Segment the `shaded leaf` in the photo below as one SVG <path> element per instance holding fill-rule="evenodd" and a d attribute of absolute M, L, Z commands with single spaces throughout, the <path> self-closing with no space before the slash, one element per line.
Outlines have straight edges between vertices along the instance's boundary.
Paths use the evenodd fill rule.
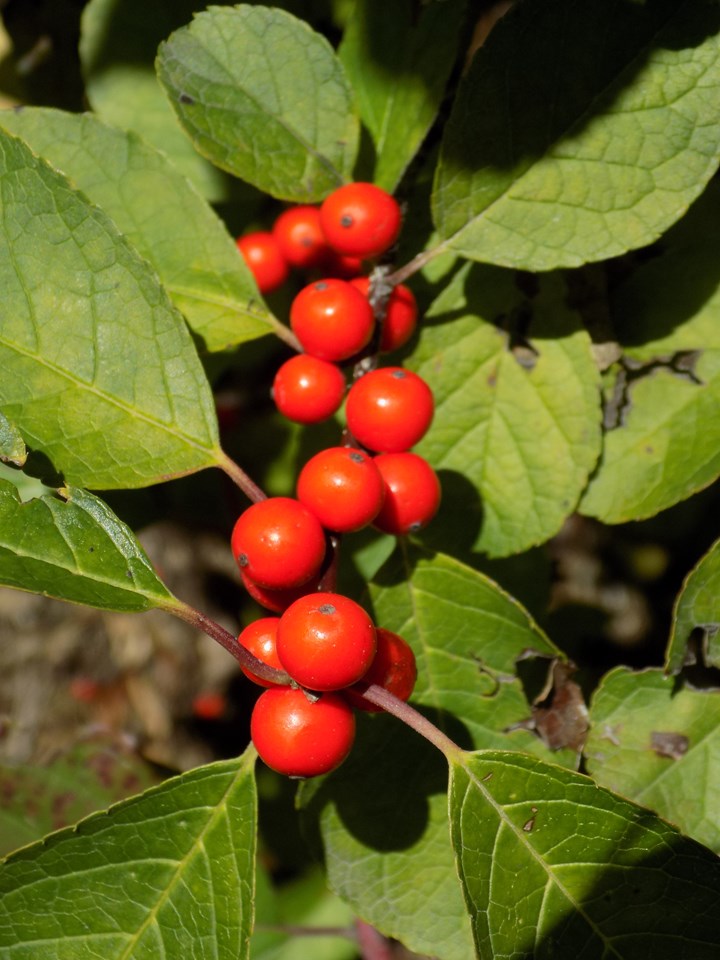
<path fill-rule="evenodd" d="M 127 133 L 107 126 L 90 114 L 72 114 L 54 110 L 28 108 L 0 113 L 0 125 L 24 139 L 34 151 L 64 173 L 89 199 L 103 209 L 137 250 L 152 263 L 175 305 L 182 311 L 204 348 L 210 351 L 221 350 L 268 333 L 287 333 L 264 305 L 252 275 L 222 222 L 185 177 L 162 154 L 131 132 Z"/>
<path fill-rule="evenodd" d="M 142 486 L 207 467 L 218 461 L 217 428 L 211 391 L 182 317 L 171 305 L 153 270 L 135 251 L 110 220 L 22 142 L 0 130 L 0 201 L 3 209 L 0 236 L 0 283 L 6 308 L 0 338 L 0 408 L 18 426 L 29 446 L 45 455 L 68 482 L 97 489 Z"/>
<path fill-rule="evenodd" d="M 92 742 L 77 745 L 45 766 L 0 766 L 0 855 L 4 855 L 53 831 L 69 825 L 83 817 L 151 786 L 158 781 L 148 764 L 137 756 L 121 752 L 111 745 Z"/>
<path fill-rule="evenodd" d="M 564 0 L 551 4 L 518 4 L 497 24 L 463 80 L 447 124 L 434 186 L 433 213 L 440 235 L 456 251 L 474 259 L 539 271 L 604 259 L 650 243 L 681 216 L 717 169 L 720 147 L 716 118 L 720 99 L 719 12 L 716 6 L 671 0 L 648 3 L 621 3 L 609 10 L 604 0 L 589 0 L 581 5 Z"/>
<path fill-rule="evenodd" d="M 497 556 L 519 553 L 555 534 L 577 503 L 600 451 L 600 414 L 599 375 L 592 356 L 590 339 L 576 315 L 564 304 L 567 294 L 560 275 L 542 277 L 538 288 L 524 294 L 511 271 L 468 265 L 460 269 L 427 311 L 418 345 L 406 364 L 426 378 L 435 393 L 436 413 L 431 429 L 416 449 L 437 468 L 460 476 L 476 490 L 458 489 L 451 503 L 455 515 L 445 517 L 453 532 L 428 530 L 430 542 L 438 535 Z"/>
<path fill-rule="evenodd" d="M 392 193 L 408 164 L 414 157 L 438 112 L 448 77 L 456 55 L 459 28 L 464 14 L 465 0 L 425 5 L 418 13 L 409 0 L 396 0 L 391 6 L 382 0 L 364 0 L 355 4 L 338 52 L 355 92 L 361 117 L 371 134 L 376 154 L 374 182 Z"/>
<path fill-rule="evenodd" d="M 173 33 L 160 47 L 157 62 L 158 75 L 179 118 L 199 152 L 216 164 L 273 196 L 297 202 L 319 200 L 350 177 L 357 150 L 359 126 L 348 83 L 329 43 L 302 21 L 281 10 L 260 6 L 240 5 L 231 9 L 215 7 L 197 15 L 190 25 Z"/>
<path fill-rule="evenodd" d="M 137 131 L 149 142 L 161 149 L 210 201 L 221 201 L 230 194 L 231 180 L 198 153 L 180 126 L 157 78 L 154 65 L 158 44 L 174 30 L 189 22 L 198 5 L 194 0 L 153 0 L 152 5 L 142 0 L 89 0 L 82 13 L 79 49 L 87 97 L 94 111 L 104 120 L 118 127 Z"/>
<path fill-rule="evenodd" d="M 154 572 L 147 557 L 132 533 L 100 499 L 81 489 L 71 488 L 62 491 L 66 499 L 48 495 L 22 504 L 16 486 L 0 478 L 0 584 L 94 607 L 119 611 L 142 611 L 171 604 L 174 599 Z"/>
<path fill-rule="evenodd" d="M 716 541 L 687 577 L 675 605 L 670 637 L 666 657 L 666 671 L 677 675 L 687 660 L 696 661 L 696 652 L 688 652 L 688 644 L 695 629 L 701 634 L 700 640 L 702 655 L 705 665 L 720 668 L 720 541 Z"/>
<path fill-rule="evenodd" d="M 18 466 L 22 466 L 27 458 L 27 451 L 22 436 L 13 423 L 0 411 L 0 461 L 13 463 Z"/>
<path fill-rule="evenodd" d="M 720 846 L 720 693 L 679 687 L 676 680 L 655 669 L 634 673 L 620 666 L 605 676 L 594 694 L 591 705 L 591 729 L 585 753 L 588 772 L 602 785 L 650 808 L 688 834 L 717 852 Z"/>
<path fill-rule="evenodd" d="M 205 960 L 210 950 L 217 957 L 247 958 L 254 883 L 256 801 L 252 771 L 253 753 L 240 759 L 201 767 L 67 829 L 12 855 L 0 867 L 0 958 L 30 956 L 40 942 L 46 960 L 88 960 L 102 956 L 104 960 L 165 957 L 169 960 Z"/>
<path fill-rule="evenodd" d="M 450 800 L 452 838 L 479 956 L 496 958 L 527 957 L 539 960 L 572 955 L 591 960 L 613 957 L 625 960 L 710 960 L 716 955 L 720 932 L 720 863 L 716 856 L 650 813 L 601 788 L 590 779 L 522 754 L 492 752 L 464 756 L 453 763 Z"/>
<path fill-rule="evenodd" d="M 696 358 L 691 373 L 667 367 L 653 367 L 631 384 L 622 424 L 604 434 L 604 447 L 599 466 L 580 504 L 580 512 L 608 523 L 618 523 L 652 516 L 706 487 L 720 475 L 720 419 L 717 414 L 720 397 L 720 350 L 705 350 Z"/>

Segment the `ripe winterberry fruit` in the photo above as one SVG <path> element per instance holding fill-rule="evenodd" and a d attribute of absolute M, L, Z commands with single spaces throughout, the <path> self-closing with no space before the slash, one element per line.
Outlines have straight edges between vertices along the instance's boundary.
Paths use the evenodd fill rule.
<path fill-rule="evenodd" d="M 192 713 L 197 719 L 210 721 L 221 719 L 227 710 L 227 699 L 224 694 L 217 692 L 206 692 L 198 694 L 193 700 L 192 705 Z"/>
<path fill-rule="evenodd" d="M 297 587 L 305 583 L 318 572 L 324 558 L 326 545 L 323 528 L 313 513 L 297 500 L 286 497 L 274 497 L 253 504 L 240 515 L 233 529 L 231 540 L 232 553 L 238 564 L 247 577 L 262 587 L 279 590 Z"/>
<path fill-rule="evenodd" d="M 412 693 L 417 677 L 417 669 L 415 657 L 412 648 L 401 636 L 384 628 L 376 628 L 377 640 L 377 653 L 370 668 L 358 684 L 367 685 L 374 684 L 382 687 L 403 701 L 407 701 Z M 349 688 L 342 694 L 354 708 L 369 712 L 381 712 L 382 708 L 365 699 L 357 688 Z"/>
<path fill-rule="evenodd" d="M 305 778 L 326 773 L 338 767 L 349 753 L 355 737 L 355 719 L 351 706 L 338 694 L 324 693 L 313 703 L 302 690 L 287 687 L 264 690 L 256 702 L 251 716 L 250 731 L 253 743 L 261 759 L 274 771 L 293 777 Z"/>
<path fill-rule="evenodd" d="M 328 252 L 323 262 L 322 272 L 325 277 L 349 279 L 358 277 L 362 270 L 362 260 L 357 257 L 344 256 L 328 246 Z"/>
<path fill-rule="evenodd" d="M 401 212 L 397 201 L 387 192 L 373 184 L 360 182 L 344 185 L 328 196 L 319 208 L 322 228 L 329 245 L 339 253 L 364 259 L 380 255 L 395 243 L 401 229 Z"/>
<path fill-rule="evenodd" d="M 301 686 L 320 691 L 337 690 L 348 686 L 360 679 L 370 667 L 376 651 L 376 633 L 371 619 L 363 608 L 349 598 L 334 593 L 318 592 L 303 597 L 293 603 L 281 616 L 276 643 L 278 656 L 286 672 Z"/>
<path fill-rule="evenodd" d="M 286 261 L 293 267 L 300 270 L 308 270 L 318 268 L 324 263 L 329 252 L 329 248 L 320 224 L 319 208 L 308 205 L 297 205 L 286 210 L 277 217 L 272 229 L 272 233 Z"/>
<path fill-rule="evenodd" d="M 373 451 L 396 452 L 408 450 L 424 436 L 432 421 L 434 406 L 432 391 L 423 379 L 411 371 L 398 367 L 388 367 L 375 370 L 363 376 L 353 384 L 348 394 L 346 405 L 347 424 L 350 431 L 360 444 Z"/>
<path fill-rule="evenodd" d="M 374 327 L 374 314 L 366 298 L 347 281 L 330 278 L 315 282 L 302 289 L 292 302 L 290 310 L 290 324 L 306 353 L 328 361 L 342 361 L 359 352 L 370 340 Z"/>
<path fill-rule="evenodd" d="M 332 416 L 341 406 L 345 393 L 346 386 L 344 374 L 334 363 L 305 354 L 298 354 L 281 365 L 276 374 L 272 390 L 274 400 L 278 410 L 290 420 L 307 425 L 320 422 Z"/>
<path fill-rule="evenodd" d="M 372 458 L 363 451 L 346 447 L 332 447 L 324 450 L 312 457 L 303 467 L 298 478 L 297 496 L 317 517 L 326 529 L 344 533 L 356 531 L 372 522 L 382 505 L 384 494 L 384 482 Z"/>
<path fill-rule="evenodd" d="M 385 483 L 385 496 L 383 505 L 373 522 L 376 528 L 386 533 L 401 536 L 418 531 L 427 525 L 437 512 L 441 498 L 441 487 L 436 473 L 423 457 L 411 452 L 379 454 L 374 461 Z"/>
<path fill-rule="evenodd" d="M 263 663 L 278 670 L 283 670 L 276 651 L 276 639 L 279 617 L 265 617 L 254 621 L 242 630 L 238 637 L 238 643 Z M 242 672 L 253 682 L 264 687 L 273 687 L 278 685 L 259 676 L 250 670 L 241 665 Z"/>
<path fill-rule="evenodd" d="M 297 599 L 317 590 L 321 573 L 317 573 L 306 582 L 294 588 L 278 589 L 271 589 L 263 587 L 253 582 L 240 568 L 240 575 L 242 583 L 250 596 L 259 604 L 274 613 L 282 613 Z"/>
<path fill-rule="evenodd" d="M 416 327 L 418 312 L 416 300 L 410 288 L 402 284 L 398 284 L 393 290 L 387 302 L 386 313 L 383 321 L 379 347 L 381 352 L 390 352 L 403 346 L 411 337 Z M 370 282 L 369 277 L 356 277 L 350 281 L 366 298 L 369 293 Z"/>
<path fill-rule="evenodd" d="M 285 282 L 289 275 L 289 267 L 276 240 L 270 232 L 259 231 L 248 234 L 237 239 L 236 244 L 253 276 L 261 293 L 269 293 L 275 290 Z"/>

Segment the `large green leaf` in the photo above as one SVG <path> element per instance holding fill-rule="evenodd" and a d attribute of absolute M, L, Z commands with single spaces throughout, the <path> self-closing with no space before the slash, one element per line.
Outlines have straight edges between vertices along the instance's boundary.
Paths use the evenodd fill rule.
<path fill-rule="evenodd" d="M 590 718 L 591 728 L 585 750 L 587 770 L 602 785 L 652 809 L 686 833 L 720 853 L 720 694 L 716 691 L 700 691 L 678 686 L 675 679 L 656 669 L 635 673 L 624 667 L 619 667 L 607 674 L 593 696 Z"/>
<path fill-rule="evenodd" d="M 369 590 L 377 624 L 402 635 L 414 649 L 418 667 L 418 680 L 412 698 L 414 704 L 445 713 L 464 726 L 475 748 L 493 747 L 522 750 L 551 756 L 539 738 L 518 726 L 530 718 L 530 706 L 518 674 L 518 662 L 535 655 L 551 660 L 561 654 L 520 605 L 486 576 L 443 554 L 430 555 L 403 543 L 376 576 Z M 562 757 L 573 763 L 570 751 Z"/>
<path fill-rule="evenodd" d="M 305 782 L 300 793 L 307 830 L 319 830 L 329 885 L 364 919 L 418 953 L 448 960 L 467 960 L 472 954 L 472 937 L 455 868 L 448 829 L 447 808 L 447 765 L 438 751 L 393 717 L 377 716 L 359 723 L 357 742 L 349 759 L 327 779 Z"/>
<path fill-rule="evenodd" d="M 148 764 L 137 755 L 122 752 L 109 743 L 93 741 L 78 744 L 45 766 L 0 766 L 0 855 L 4 855 L 53 831 L 72 824 L 81 818 L 153 785 L 158 779 Z"/>
<path fill-rule="evenodd" d="M 453 764 L 450 797 L 452 836 L 479 958 L 532 958 L 536 960 L 574 956 L 589 960 L 713 960 L 720 940 L 720 860 L 706 848 L 683 836 L 658 817 L 597 786 L 592 780 L 522 754 L 483 752 L 462 758 Z"/>
<path fill-rule="evenodd" d="M 250 272 L 222 222 L 193 186 L 161 153 L 134 134 L 111 128 L 89 114 L 71 114 L 55 110 L 26 108 L 21 111 L 0 112 L 0 126 L 23 138 L 34 151 L 64 173 L 71 182 L 107 213 L 135 248 L 152 263 L 175 305 L 184 313 L 192 329 L 207 351 L 221 350 L 267 333 L 288 333 L 266 308 Z"/>
<path fill-rule="evenodd" d="M 716 541 L 708 552 L 700 561 L 687 577 L 675 605 L 670 638 L 666 655 L 666 671 L 677 675 L 686 661 L 691 634 L 696 630 L 701 634 L 702 657 L 707 666 L 720 667 L 720 541 Z M 697 654 L 693 652 L 693 658 L 697 660 Z"/>
<path fill-rule="evenodd" d="M 198 154 L 178 123 L 155 73 L 154 64 L 158 44 L 174 30 L 187 23 L 199 6 L 196 0 L 154 0 L 149 4 L 144 0 L 89 0 L 82 13 L 79 48 L 87 96 L 91 106 L 104 120 L 120 128 L 136 130 L 149 142 L 162 149 L 210 201 L 220 201 L 228 196 L 231 179 Z"/>
<path fill-rule="evenodd" d="M 436 116 L 457 50 L 459 29 L 464 15 L 465 0 L 428 4 L 418 12 L 411 0 L 395 0 L 391 5 L 382 0 L 361 0 L 355 4 L 338 52 L 356 94 L 361 118 L 371 134 L 376 154 L 374 182 L 391 192 L 395 189 L 405 169 L 416 153 Z"/>
<path fill-rule="evenodd" d="M 604 447 L 599 466 L 580 504 L 580 512 L 611 524 L 650 517 L 709 485 L 720 475 L 720 418 L 716 415 L 720 404 L 720 349 L 709 349 L 696 356 L 690 372 L 667 366 L 654 367 L 630 383 L 620 425 L 605 433 Z"/>
<path fill-rule="evenodd" d="M 681 216 L 718 167 L 720 140 L 716 120 L 720 103 L 719 11 L 716 5 L 689 0 L 656 0 L 652 3 L 622 2 L 609 7 L 605 0 L 557 0 L 553 3 L 517 3 L 494 29 L 463 79 L 446 129 L 434 187 L 433 213 L 441 238 L 456 251 L 474 259 L 539 271 L 609 258 L 651 242 Z"/>
<path fill-rule="evenodd" d="M 41 956 L 47 960 L 177 960 L 205 960 L 209 956 L 230 960 L 246 959 L 253 912 L 256 806 L 252 753 L 243 758 L 199 768 L 56 834 L 13 855 L 0 865 L 0 959 L 11 960 Z"/>
<path fill-rule="evenodd" d="M 174 599 L 154 572 L 144 552 L 131 532 L 100 499 L 81 489 L 71 488 L 62 491 L 64 498 L 48 495 L 22 503 L 16 486 L 0 478 L 0 584 L 90 606 L 119 611 L 142 611 L 161 606 L 172 606 Z"/>
<path fill-rule="evenodd" d="M 417 448 L 437 469 L 450 472 L 449 482 L 459 487 L 447 504 L 442 529 L 428 531 L 431 543 L 444 536 L 498 557 L 520 552 L 553 536 L 576 505 L 600 451 L 600 377 L 593 359 L 590 339 L 575 313 L 566 306 L 567 291 L 560 275 L 548 275 L 527 296 L 511 271 L 465 264 L 428 309 L 417 348 L 406 363 L 426 379 L 435 393 L 436 413 L 430 431 Z"/>
<path fill-rule="evenodd" d="M 0 331 L 0 409 L 19 427 L 29 447 L 41 451 L 68 482 L 97 489 L 142 486 L 213 465 L 222 455 L 217 446 L 217 427 L 211 391 L 187 328 L 150 267 L 119 232 L 111 220 L 19 140 L 0 130 L 0 288 L 3 292 L 3 319 Z"/>
<path fill-rule="evenodd" d="M 173 33 L 160 47 L 156 68 L 176 113 L 199 151 L 220 167 L 276 197 L 300 202 L 319 200 L 350 177 L 357 150 L 359 125 L 347 80 L 328 42 L 303 22 L 284 11 L 261 6 L 240 5 L 230 9 L 215 7 L 197 15 L 190 25 Z"/>

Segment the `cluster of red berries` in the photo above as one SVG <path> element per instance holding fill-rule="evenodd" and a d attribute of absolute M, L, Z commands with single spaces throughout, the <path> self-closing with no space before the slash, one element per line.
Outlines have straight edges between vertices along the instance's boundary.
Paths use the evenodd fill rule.
<path fill-rule="evenodd" d="M 251 719 L 251 736 L 260 755 L 270 767 L 292 776 L 311 776 L 335 768 L 349 752 L 355 732 L 353 709 L 376 710 L 353 685 L 378 684 L 401 699 L 408 699 L 416 678 L 413 651 L 399 635 L 375 626 L 365 611 L 351 599 L 325 591 L 324 576 L 334 556 L 327 537 L 354 532 L 370 524 L 382 531 L 399 536 L 422 529 L 434 515 L 441 499 L 438 478 L 426 460 L 409 450 L 429 429 L 435 407 L 431 390 L 421 377 L 396 365 L 364 372 L 359 366 L 346 398 L 346 445 L 325 449 L 309 460 L 299 474 L 296 497 L 274 497 L 255 503 L 240 516 L 233 529 L 231 545 L 246 589 L 259 603 L 280 616 L 263 618 L 244 630 L 238 641 L 263 662 L 288 674 L 294 686 L 271 685 L 246 670 L 247 676 L 270 688 L 259 697 Z M 281 366 L 272 389 L 278 410 L 296 422 L 310 425 L 334 415 L 346 397 L 346 380 L 340 364 L 355 364 L 366 355 L 400 346 L 412 335 L 418 314 L 414 298 L 408 289 L 397 285 L 390 291 L 382 327 L 378 332 L 368 276 L 349 280 L 327 275 L 302 289 L 290 307 L 290 323 L 304 351 Z M 359 264 L 383 253 L 398 239 L 402 212 L 393 197 L 374 185 L 358 183 L 339 188 L 318 207 L 296 207 L 280 215 L 270 236 L 285 267 L 326 268 L 329 263 Z M 261 288 L 267 290 L 267 274 L 244 252 Z"/>

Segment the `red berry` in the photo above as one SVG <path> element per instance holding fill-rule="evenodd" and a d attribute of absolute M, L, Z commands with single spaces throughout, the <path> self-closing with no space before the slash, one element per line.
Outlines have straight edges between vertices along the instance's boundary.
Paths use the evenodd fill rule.
<path fill-rule="evenodd" d="M 387 192 L 373 184 L 360 182 L 346 185 L 331 193 L 321 205 L 320 214 L 322 228 L 329 245 L 341 254 L 363 258 L 376 257 L 384 252 L 395 243 L 401 229 L 401 212 L 397 201 Z"/>
<path fill-rule="evenodd" d="M 382 330 L 379 347 L 382 352 L 390 352 L 403 346 L 411 337 L 416 327 L 418 313 L 416 300 L 410 288 L 402 284 L 398 284 L 393 290 L 388 300 L 385 317 L 382 324 Z M 368 277 L 357 277 L 349 281 L 367 297 L 369 292 L 370 281 Z"/>
<path fill-rule="evenodd" d="M 272 232 L 284 258 L 291 266 L 301 270 L 308 270 L 321 267 L 330 251 L 320 224 L 319 208 L 307 205 L 300 205 L 288 209 L 279 215 L 273 226 Z"/>
<path fill-rule="evenodd" d="M 282 285 L 287 279 L 289 275 L 289 268 L 277 242 L 270 232 L 254 232 L 238 238 L 236 244 L 254 277 L 260 293 L 270 293 Z"/>
<path fill-rule="evenodd" d="M 295 298 L 290 309 L 290 324 L 306 353 L 328 361 L 342 361 L 359 352 L 370 340 L 374 327 L 374 314 L 368 302 L 357 289 L 344 280 L 330 278 L 318 281 L 303 288 Z"/>
<path fill-rule="evenodd" d="M 354 532 L 371 523 L 382 505 L 384 493 L 384 482 L 372 458 L 366 452 L 346 447 L 333 447 L 324 450 L 312 457 L 301 470 L 297 486 L 297 498 L 314 513 L 325 528 L 338 532 Z"/>
<path fill-rule="evenodd" d="M 355 721 L 352 709 L 341 696 L 331 693 L 323 694 L 313 703 L 302 690 L 284 687 L 265 690 L 257 700 L 252 713 L 250 728 L 252 740 L 261 759 L 275 771 L 293 777 L 310 777 L 326 773 L 336 768 L 347 756 L 353 744 L 355 732 Z"/>
<path fill-rule="evenodd" d="M 377 653 L 371 666 L 360 682 L 364 685 L 374 684 L 384 688 L 403 701 L 407 701 L 412 693 L 417 677 L 417 670 L 415 658 L 412 648 L 400 635 L 383 628 L 377 628 Z M 355 708 L 368 712 L 381 712 L 382 708 L 365 699 L 357 689 L 350 688 L 344 691 L 343 695 Z"/>
<path fill-rule="evenodd" d="M 408 450 L 424 436 L 432 421 L 434 406 L 432 391 L 423 379 L 411 371 L 398 367 L 388 367 L 375 370 L 363 376 L 353 384 L 349 392 L 346 405 L 347 424 L 350 431 L 360 444 L 373 451 L 396 452 Z"/>
<path fill-rule="evenodd" d="M 328 247 L 328 252 L 323 263 L 322 272 L 326 277 L 330 277 L 346 279 L 356 278 L 362 271 L 362 260 L 357 257 L 344 256 Z"/>
<path fill-rule="evenodd" d="M 224 715 L 227 709 L 227 701 L 225 695 L 219 692 L 208 692 L 199 694 L 193 699 L 192 706 L 193 715 L 199 719 L 204 720 L 218 720 Z"/>
<path fill-rule="evenodd" d="M 232 552 L 238 564 L 247 577 L 262 587 L 279 590 L 297 587 L 305 583 L 318 572 L 325 555 L 325 536 L 321 524 L 311 512 L 297 500 L 285 497 L 274 497 L 253 504 L 240 515 L 233 529 L 231 540 Z"/>
<path fill-rule="evenodd" d="M 302 597 L 290 606 L 281 617 L 277 637 L 277 652 L 284 669 L 301 686 L 320 691 L 335 690 L 347 687 L 362 677 L 369 668 L 376 653 L 376 635 L 374 626 L 368 614 L 354 601 L 335 593 L 319 592 Z"/>
<path fill-rule="evenodd" d="M 275 375 L 273 387 L 273 397 L 279 411 L 289 419 L 297 423 L 308 424 L 318 423 L 332 416 L 341 406 L 345 393 L 346 386 L 344 374 L 334 363 L 305 354 L 300 354 L 283 363 Z"/>
<path fill-rule="evenodd" d="M 398 536 L 419 531 L 436 515 L 441 499 L 441 489 L 437 475 L 430 465 L 420 456 L 411 452 L 379 454 L 374 461 L 383 479 L 385 486 L 385 497 L 383 505 L 374 521 L 374 526 L 384 532 Z"/>
<path fill-rule="evenodd" d="M 319 573 L 310 578 L 307 582 L 297 587 L 284 589 L 269 589 L 256 584 L 240 568 L 240 575 L 243 585 L 249 594 L 258 604 L 275 613 L 282 613 L 296 600 L 305 595 L 316 591 L 320 577 Z"/>
<path fill-rule="evenodd" d="M 248 625 L 238 636 L 238 643 L 246 649 L 263 663 L 276 669 L 283 670 L 276 651 L 276 639 L 279 617 L 265 617 L 257 620 Z M 259 676 L 241 665 L 242 672 L 253 682 L 264 687 L 273 687 L 278 685 Z"/>

